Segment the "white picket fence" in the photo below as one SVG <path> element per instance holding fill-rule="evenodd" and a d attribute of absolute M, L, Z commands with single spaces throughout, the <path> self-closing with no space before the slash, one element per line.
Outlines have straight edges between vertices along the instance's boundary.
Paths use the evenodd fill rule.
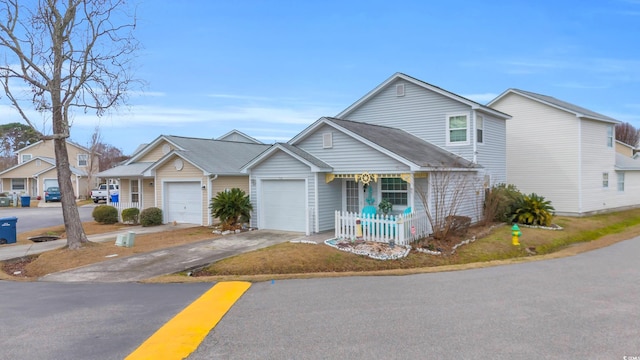
<path fill-rule="evenodd" d="M 109 202 L 108 205 L 115 207 L 118 211 L 118 218 L 120 222 L 123 222 L 122 215 L 122 210 L 129 208 L 137 208 L 141 211 L 142 211 L 140 202 L 119 202 L 115 203 L 113 202 Z"/>
<path fill-rule="evenodd" d="M 361 227 L 362 240 L 388 243 L 393 240 L 396 244 L 403 245 L 407 245 L 414 241 L 428 236 L 430 232 L 430 227 L 427 218 L 426 213 L 412 213 L 404 215 L 375 215 L 371 216 L 348 212 L 335 211 L 335 237 L 338 239 L 359 239 L 358 226 Z"/>

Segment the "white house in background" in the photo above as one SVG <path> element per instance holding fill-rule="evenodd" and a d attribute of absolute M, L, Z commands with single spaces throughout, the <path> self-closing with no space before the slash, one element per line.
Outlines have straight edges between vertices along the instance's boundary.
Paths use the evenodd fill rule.
<path fill-rule="evenodd" d="M 466 200 L 457 215 L 469 216 L 475 222 L 481 217 L 483 194 L 481 188 L 506 180 L 506 122 L 508 115 L 404 74 L 396 73 L 334 118 L 324 116 L 286 143 L 276 144 L 243 167 L 250 176 L 251 198 L 254 209 L 251 225 L 259 228 L 298 231 L 309 233 L 334 229 L 337 211 L 359 213 L 369 204 L 376 206 L 383 199 L 391 201 L 396 214 L 411 208 L 415 210 L 425 209 L 418 193 L 424 193 L 433 201 L 433 183 L 429 178 L 436 173 L 451 172 L 480 186 L 479 190 L 470 188 L 465 194 Z"/>
<path fill-rule="evenodd" d="M 487 105 L 499 111 L 509 113 L 513 118 L 507 122 L 507 182 L 515 185 L 524 193 L 535 193 L 552 202 L 558 215 L 582 215 L 636 206 L 640 205 L 640 161 L 633 160 L 633 152 L 615 141 L 615 125 L 620 121 L 576 105 L 548 96 L 517 89 L 508 89 Z"/>

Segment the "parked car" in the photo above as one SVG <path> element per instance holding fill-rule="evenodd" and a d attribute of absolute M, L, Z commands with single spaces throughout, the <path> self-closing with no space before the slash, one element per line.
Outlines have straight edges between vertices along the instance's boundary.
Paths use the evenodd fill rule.
<path fill-rule="evenodd" d="M 44 195 L 45 195 L 45 203 L 49 202 L 50 201 L 59 201 L 61 200 L 61 196 L 59 187 L 50 187 L 48 188 L 47 188 Z"/>
<path fill-rule="evenodd" d="M 107 184 L 100 184 L 98 188 L 91 190 L 91 198 L 94 203 L 98 203 L 98 201 L 102 200 L 106 201 L 108 196 L 115 195 L 119 193 L 119 186 L 116 184 L 108 184 L 109 190 L 107 190 Z"/>

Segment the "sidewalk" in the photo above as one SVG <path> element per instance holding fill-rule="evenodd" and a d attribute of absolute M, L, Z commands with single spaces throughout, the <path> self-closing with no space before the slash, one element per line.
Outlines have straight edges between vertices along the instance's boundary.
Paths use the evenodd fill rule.
<path fill-rule="evenodd" d="M 7 260 L 40 253 L 64 247 L 67 243 L 66 239 L 41 242 L 35 242 L 31 244 L 23 245 L 4 245 L 0 246 L 0 261 Z M 184 228 L 193 227 L 199 225 L 188 224 L 168 225 L 164 225 L 147 227 L 137 226 L 132 226 L 122 230 L 108 233 L 92 235 L 87 236 L 90 241 L 97 242 L 107 242 L 111 241 L 115 242 L 118 234 L 126 234 L 127 232 L 132 231 L 137 234 L 143 234 L 168 231 Z"/>

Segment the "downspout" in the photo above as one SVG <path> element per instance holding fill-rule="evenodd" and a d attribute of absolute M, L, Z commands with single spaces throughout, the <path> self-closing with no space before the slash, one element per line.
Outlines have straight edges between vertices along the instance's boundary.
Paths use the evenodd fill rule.
<path fill-rule="evenodd" d="M 473 142 L 473 159 L 472 163 L 477 164 L 477 118 L 477 113 L 474 109 L 474 111 L 472 111 L 473 117 L 473 128 L 472 132 L 474 141 Z"/>
<path fill-rule="evenodd" d="M 207 187 L 207 199 L 211 199 L 212 195 L 212 189 L 213 185 L 212 183 L 218 178 L 218 174 L 214 174 L 213 178 L 209 177 L 209 183 Z M 208 221 L 209 226 L 213 226 L 213 221 L 211 209 L 208 205 L 207 207 Z"/>

